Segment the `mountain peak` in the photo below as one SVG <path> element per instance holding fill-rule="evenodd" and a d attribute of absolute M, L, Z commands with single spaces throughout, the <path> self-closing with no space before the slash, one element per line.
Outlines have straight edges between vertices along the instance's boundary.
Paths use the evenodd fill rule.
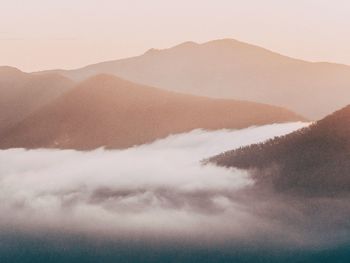
<path fill-rule="evenodd" d="M 151 48 L 147 50 L 144 54 L 145 55 L 151 55 L 159 52 L 161 50 L 159 49 Z"/>
<path fill-rule="evenodd" d="M 188 41 L 184 42 L 173 47 L 172 49 L 181 48 L 191 48 L 199 46 L 200 44 L 197 43 L 192 41 Z"/>
<path fill-rule="evenodd" d="M 0 66 L 0 73 L 14 74 L 25 73 L 20 70 L 14 67 L 8 66 Z"/>
<path fill-rule="evenodd" d="M 245 44 L 249 45 L 249 44 L 239 41 L 235 39 L 229 38 L 225 38 L 221 39 L 217 39 L 206 42 L 203 44 Z"/>
<path fill-rule="evenodd" d="M 191 41 L 187 41 L 177 45 L 169 49 L 182 49 L 195 48 L 201 46 L 235 46 L 239 45 L 246 46 L 252 46 L 252 45 L 233 39 L 227 38 L 223 38 L 225 39 L 218 39 L 205 42 L 201 43 L 199 43 Z"/>
<path fill-rule="evenodd" d="M 187 41 L 180 44 L 174 46 L 170 48 L 164 49 L 158 49 L 152 48 L 148 50 L 143 54 L 148 55 L 150 55 L 157 54 L 162 51 L 165 50 L 179 50 L 193 48 L 201 45 L 197 43 L 192 41 Z"/>

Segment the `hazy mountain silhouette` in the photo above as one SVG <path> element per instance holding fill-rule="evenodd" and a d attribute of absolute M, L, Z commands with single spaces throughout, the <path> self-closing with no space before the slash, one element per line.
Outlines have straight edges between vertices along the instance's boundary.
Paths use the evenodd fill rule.
<path fill-rule="evenodd" d="M 283 191 L 294 192 L 313 195 L 322 194 L 332 195 L 343 193 L 350 194 L 350 105 L 344 108 L 306 128 L 300 130 L 280 138 L 273 139 L 261 144 L 257 144 L 232 151 L 227 152 L 212 158 L 211 161 L 223 166 L 250 169 L 256 178 L 263 182 L 272 182 L 276 189 Z"/>
<path fill-rule="evenodd" d="M 202 44 L 187 42 L 169 49 L 161 50 L 151 49 L 141 56 L 96 64 L 75 70 L 65 71 L 56 71 L 75 80 L 81 80 L 99 73 L 113 74 L 135 82 L 176 91 L 214 97 L 238 99 L 265 103 L 285 107 L 313 119 L 319 119 L 331 112 L 346 105 L 350 96 L 350 66 L 328 63 L 313 63 L 287 57 L 256 46 L 229 39 L 212 41 Z"/>
<path fill-rule="evenodd" d="M 109 75 L 98 75 L 83 82 L 50 104 L 40 109 L 18 125 L 0 134 L 0 148 L 22 147 L 29 148 L 60 148 L 91 149 L 103 146 L 110 148 L 123 148 L 145 143 L 171 134 L 184 132 L 199 128 L 210 129 L 233 128 L 241 128 L 253 125 L 260 125 L 270 123 L 303 120 L 303 118 L 283 108 L 256 103 L 221 99 L 212 99 L 176 93 L 139 85 Z"/>
<path fill-rule="evenodd" d="M 14 125 L 42 106 L 61 95 L 74 85 L 73 81 L 57 74 L 51 74 L 51 73 L 40 75 L 35 75 L 22 72 L 16 68 L 8 67 L 0 67 L 0 132 L 4 129 Z"/>

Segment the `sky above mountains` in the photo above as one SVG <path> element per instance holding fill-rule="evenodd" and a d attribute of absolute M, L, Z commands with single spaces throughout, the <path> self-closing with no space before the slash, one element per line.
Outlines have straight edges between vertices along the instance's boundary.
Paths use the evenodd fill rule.
<path fill-rule="evenodd" d="M 273 0 L 260 1 L 254 0 L 211 0 L 171 1 L 151 0 L 147 1 L 97 0 L 52 1 L 38 0 L 29 1 L 7 0 L 0 0 L 0 65 L 11 65 L 26 71 L 32 71 L 55 68 L 76 68 L 87 64 L 141 54 L 150 48 L 165 48 L 189 40 L 200 42 L 221 38 L 233 38 L 258 45 L 294 57 L 314 61 L 327 61 L 350 64 L 350 20 L 348 13 L 350 2 L 345 0 L 306 0 L 287 1 Z"/>

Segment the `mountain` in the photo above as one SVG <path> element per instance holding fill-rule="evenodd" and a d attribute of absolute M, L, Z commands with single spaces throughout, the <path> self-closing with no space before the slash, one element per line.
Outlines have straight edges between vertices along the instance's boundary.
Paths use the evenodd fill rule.
<path fill-rule="evenodd" d="M 271 182 L 277 190 L 310 195 L 315 195 L 322 194 L 331 195 L 343 193 L 350 194 L 350 105 L 305 128 L 283 137 L 273 139 L 261 144 L 257 144 L 224 153 L 210 159 L 210 161 L 222 166 L 233 167 L 250 170 L 256 179 L 261 182 Z"/>
<path fill-rule="evenodd" d="M 50 102 L 71 88 L 75 84 L 71 80 L 57 74 L 51 73 L 40 75 L 35 75 L 22 72 L 16 68 L 8 67 L 0 67 L 0 132 L 5 129 L 16 124 L 21 121 L 31 113 L 37 110 L 45 104 Z"/>
<path fill-rule="evenodd" d="M 314 63 L 291 58 L 270 51 L 256 46 L 229 39 L 223 39 L 200 44 L 192 42 L 187 42 L 171 48 L 162 50 L 151 49 L 141 56 L 95 64 L 80 69 L 67 71 L 59 70 L 57 72 L 75 80 L 82 80 L 99 73 L 113 74 L 134 82 L 175 91 L 220 98 L 229 98 L 252 101 L 276 105 L 290 109 L 312 119 L 319 119 L 324 117 L 329 113 L 346 105 L 350 96 L 350 66 L 328 63 Z"/>
<path fill-rule="evenodd" d="M 112 76 L 102 74 L 84 81 L 68 92 L 51 103 L 45 106 L 14 127 L 0 134 L 0 148 L 24 147 L 29 148 L 57 148 L 92 149 L 104 146 L 108 148 L 124 148 L 153 141 L 171 134 L 185 132 L 198 128 L 208 129 L 239 128 L 270 123 L 304 120 L 303 118 L 283 108 L 256 103 L 223 99 L 213 99 L 176 93 L 140 85 Z"/>

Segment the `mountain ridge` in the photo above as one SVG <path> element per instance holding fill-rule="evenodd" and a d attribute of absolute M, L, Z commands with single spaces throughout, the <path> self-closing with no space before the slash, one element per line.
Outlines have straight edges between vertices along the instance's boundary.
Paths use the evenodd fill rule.
<path fill-rule="evenodd" d="M 0 132 L 4 129 L 14 125 L 21 121 L 31 113 L 58 97 L 71 88 L 74 84 L 74 82 L 67 78 L 55 73 L 50 73 L 39 75 L 35 75 L 23 72 L 14 67 L 2 66 L 0 69 Z"/>
<path fill-rule="evenodd" d="M 223 39 L 210 41 L 200 44 L 192 42 L 187 42 L 165 49 L 152 49 L 139 56 L 128 58 L 97 63 L 73 70 L 62 70 L 54 71 L 74 80 L 82 80 L 100 73 L 112 74 L 134 82 L 173 91 L 216 98 L 225 98 L 258 102 L 279 106 L 290 109 L 312 119 L 319 119 L 331 112 L 348 104 L 345 96 L 350 96 L 350 66 L 339 64 L 323 62 L 309 62 L 305 60 L 291 58 L 261 47 L 230 39 Z"/>
<path fill-rule="evenodd" d="M 114 148 L 125 148 L 149 142 L 176 133 L 180 133 L 199 128 L 209 129 L 230 128 L 238 128 L 275 122 L 299 121 L 305 119 L 298 115 L 282 108 L 257 103 L 222 99 L 213 99 L 172 92 L 133 83 L 110 75 L 100 74 L 82 82 L 65 94 L 36 112 L 14 127 L 0 134 L 0 148 L 22 147 L 27 148 L 63 148 L 88 150 L 101 147 Z"/>
<path fill-rule="evenodd" d="M 319 121 L 314 123 L 308 127 L 284 136 L 272 139 L 264 143 L 252 145 L 224 153 L 209 159 L 210 162 L 227 167 L 234 167 L 248 170 L 258 181 L 269 182 L 279 191 L 284 191 L 301 194 L 314 195 L 324 194 L 329 195 L 338 195 L 343 193 L 350 194 L 350 104 Z"/>

